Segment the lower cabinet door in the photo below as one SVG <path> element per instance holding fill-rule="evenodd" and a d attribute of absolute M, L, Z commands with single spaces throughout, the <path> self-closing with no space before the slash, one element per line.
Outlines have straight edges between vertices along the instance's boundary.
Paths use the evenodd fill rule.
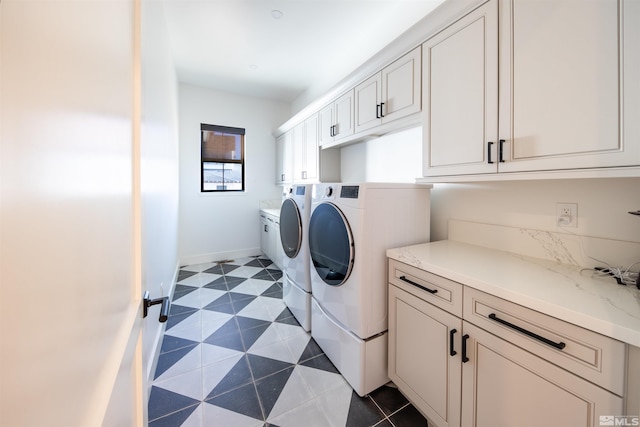
<path fill-rule="evenodd" d="M 596 427 L 600 425 L 600 417 L 623 414 L 623 399 L 580 378 L 520 348 L 465 321 L 464 326 L 464 334 L 469 336 L 466 345 L 468 361 L 462 365 L 462 387 L 464 391 L 462 399 L 462 426 L 493 427 L 585 426 Z"/>
<path fill-rule="evenodd" d="M 460 340 L 462 323 L 461 319 L 418 298 L 390 284 L 389 294 L 389 377 L 420 412 L 428 418 L 430 427 L 434 423 L 437 427 L 460 426 L 461 378 Z M 452 337 L 455 348 L 451 348 Z"/>

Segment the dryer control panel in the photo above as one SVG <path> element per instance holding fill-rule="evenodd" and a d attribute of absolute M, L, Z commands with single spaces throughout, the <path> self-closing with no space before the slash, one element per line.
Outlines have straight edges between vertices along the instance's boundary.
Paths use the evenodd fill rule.
<path fill-rule="evenodd" d="M 342 198 L 346 198 L 357 199 L 359 194 L 359 186 L 355 185 L 356 186 L 342 186 L 341 188 L 340 197 Z"/>

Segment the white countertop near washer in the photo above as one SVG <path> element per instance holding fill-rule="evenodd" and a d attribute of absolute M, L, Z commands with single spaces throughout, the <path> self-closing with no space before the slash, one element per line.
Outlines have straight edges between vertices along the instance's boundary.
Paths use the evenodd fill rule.
<path fill-rule="evenodd" d="M 465 285 L 521 305 L 618 340 L 640 347 L 640 290 L 635 287 L 618 285 L 613 278 L 592 277 L 593 271 L 579 267 L 449 240 L 446 240 L 387 250 L 387 257 L 450 279 Z"/>
<path fill-rule="evenodd" d="M 280 214 L 280 209 L 265 208 L 261 208 L 260 211 L 271 215 L 279 218 Z"/>

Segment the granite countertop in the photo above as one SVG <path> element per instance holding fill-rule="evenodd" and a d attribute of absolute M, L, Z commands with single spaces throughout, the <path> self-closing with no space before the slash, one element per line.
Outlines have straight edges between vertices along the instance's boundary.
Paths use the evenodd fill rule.
<path fill-rule="evenodd" d="M 618 285 L 612 277 L 594 277 L 593 270 L 455 241 L 447 240 L 387 250 L 387 257 L 460 283 L 618 340 L 640 347 L 640 288 Z"/>

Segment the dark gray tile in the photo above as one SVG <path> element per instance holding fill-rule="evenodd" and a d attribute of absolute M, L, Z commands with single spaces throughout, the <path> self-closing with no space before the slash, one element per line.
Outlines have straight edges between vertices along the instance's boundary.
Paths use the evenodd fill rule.
<path fill-rule="evenodd" d="M 164 335 L 161 348 L 160 350 L 160 354 L 184 348 L 194 347 L 200 343 L 198 342 L 169 335 Z"/>
<path fill-rule="evenodd" d="M 394 426 L 399 427 L 427 427 L 428 425 L 427 421 L 417 409 L 413 406 L 409 404 L 405 407 L 396 413 L 389 417 Z"/>
<path fill-rule="evenodd" d="M 155 420 L 180 410 L 187 408 L 191 408 L 190 414 L 196 408 L 200 401 L 157 387 L 152 386 L 148 408 L 148 414 L 149 420 Z M 167 425 L 165 424 L 156 424 L 159 425 Z"/>
<path fill-rule="evenodd" d="M 241 331 L 243 330 L 257 327 L 267 325 L 267 326 L 271 324 L 271 322 L 261 319 L 256 319 L 243 316 L 236 316 L 236 320 L 239 328 Z"/>
<path fill-rule="evenodd" d="M 352 394 L 346 425 L 345 427 L 369 427 L 376 424 L 385 418 L 384 414 L 380 411 L 373 401 L 368 397 L 360 398 L 354 391 Z"/>
<path fill-rule="evenodd" d="M 196 272 L 195 272 L 184 270 L 179 270 L 178 275 L 176 282 L 178 282 L 178 283 L 183 280 L 196 274 L 198 273 Z"/>
<path fill-rule="evenodd" d="M 205 400 L 205 403 L 217 406 L 260 420 L 265 420 L 253 382 L 240 387 L 223 394 L 218 395 L 210 399 Z"/>
<path fill-rule="evenodd" d="M 274 283 L 274 284 L 262 293 L 261 296 L 264 296 L 273 298 L 282 299 L 283 295 L 283 291 L 281 286 L 276 283 Z"/>
<path fill-rule="evenodd" d="M 274 281 L 274 279 L 272 275 L 265 269 L 263 269 L 258 272 L 251 277 L 253 279 L 257 279 L 270 281 Z"/>
<path fill-rule="evenodd" d="M 268 323 L 253 328 L 247 329 L 241 331 L 242 339 L 244 346 L 246 352 L 260 337 L 269 327 L 271 325 Z"/>
<path fill-rule="evenodd" d="M 182 425 L 189 417 L 199 406 L 195 404 L 189 407 L 149 422 L 147 427 L 174 427 Z"/>
<path fill-rule="evenodd" d="M 268 417 L 286 384 L 294 368 L 292 365 L 291 367 L 264 378 L 260 380 L 256 381 L 256 389 L 266 417 Z"/>
<path fill-rule="evenodd" d="M 180 305 L 179 303 L 175 303 L 175 298 L 170 307 L 169 316 L 177 316 L 187 314 L 189 315 L 194 313 L 195 312 L 199 310 L 196 308 L 185 306 Z"/>
<path fill-rule="evenodd" d="M 294 366 L 293 364 L 269 358 L 251 354 L 247 354 L 247 356 L 255 381 L 275 373 L 289 368 Z"/>
<path fill-rule="evenodd" d="M 208 395 L 205 400 L 209 399 L 236 389 L 246 385 L 251 385 L 251 389 L 253 387 L 251 371 L 246 356 L 243 356 L 216 386 Z"/>
<path fill-rule="evenodd" d="M 382 410 L 387 416 L 406 406 L 409 402 L 400 392 L 397 388 L 390 386 L 383 386 L 368 394 Z"/>
<path fill-rule="evenodd" d="M 158 378 L 158 377 L 172 366 L 190 352 L 193 351 L 196 346 L 190 346 L 186 347 L 180 348 L 179 349 L 164 353 L 160 354 L 157 365 L 155 374 L 154 379 Z"/>
<path fill-rule="evenodd" d="M 281 279 L 283 275 L 282 271 L 278 269 L 267 269 L 267 271 L 275 281 L 277 281 Z"/>
<path fill-rule="evenodd" d="M 318 356 L 323 354 L 322 349 L 318 345 L 312 337 L 308 343 L 305 349 L 302 353 L 299 359 L 298 363 L 301 363 L 309 359 L 314 358 Z M 327 361 L 331 362 L 327 358 Z"/>
<path fill-rule="evenodd" d="M 218 290 L 225 291 L 225 293 L 228 289 L 226 283 L 225 277 L 223 276 L 222 276 L 210 282 L 203 286 L 205 288 Z"/>
<path fill-rule="evenodd" d="M 202 342 L 239 351 L 246 351 L 240 334 L 240 330 L 234 317 L 232 318 L 224 324 Z"/>
<path fill-rule="evenodd" d="M 311 358 L 300 363 L 300 365 L 322 370 L 333 373 L 339 374 L 339 371 L 337 369 L 324 353 L 320 355 L 312 358 Z"/>
<path fill-rule="evenodd" d="M 198 289 L 197 287 L 178 284 L 176 284 L 174 291 L 173 298 L 172 296 L 172 301 L 175 301 L 184 296 Z"/>
<path fill-rule="evenodd" d="M 271 260 L 267 258 L 257 258 L 255 259 L 250 261 L 245 264 L 246 266 L 259 267 L 265 268 L 273 264 Z"/>
<path fill-rule="evenodd" d="M 222 277 L 224 277 L 227 287 L 228 290 L 230 291 L 240 284 L 246 281 L 247 279 L 242 277 L 238 277 L 227 275 L 226 275 Z"/>
<path fill-rule="evenodd" d="M 219 274 L 226 274 L 238 268 L 239 268 L 239 266 L 231 264 L 219 264 L 206 270 L 205 271 L 206 273 Z"/>

